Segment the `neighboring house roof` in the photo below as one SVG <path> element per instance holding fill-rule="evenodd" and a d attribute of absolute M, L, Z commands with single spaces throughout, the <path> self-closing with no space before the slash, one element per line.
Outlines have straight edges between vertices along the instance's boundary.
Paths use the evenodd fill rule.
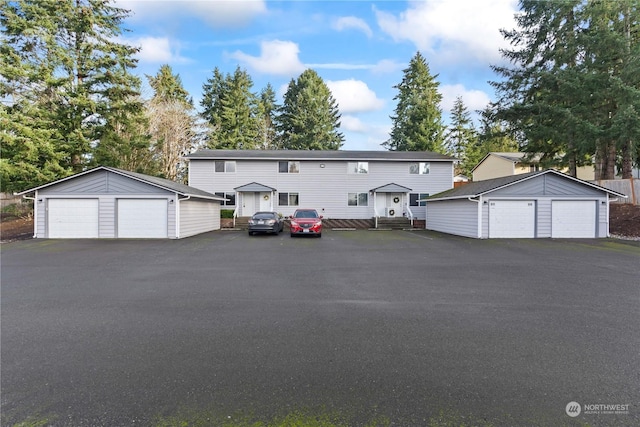
<path fill-rule="evenodd" d="M 507 186 L 539 176 L 546 174 L 552 174 L 560 176 L 564 178 L 573 180 L 582 184 L 608 193 L 618 197 L 626 197 L 625 195 L 591 183 L 590 182 L 578 179 L 552 169 L 540 171 L 516 175 L 512 175 L 491 179 L 474 182 L 433 195 L 423 200 L 430 201 L 466 198 L 474 198 Z"/>
<path fill-rule="evenodd" d="M 225 198 L 212 194 L 202 190 L 169 180 L 148 175 L 124 170 L 117 168 L 102 166 L 97 167 L 50 183 L 16 193 L 16 195 L 22 195 L 48 187 L 85 175 L 91 174 L 100 171 L 107 171 L 131 178 L 135 180 L 185 196 L 189 196 L 198 198 L 222 201 L 226 200 Z"/>
<path fill-rule="evenodd" d="M 245 185 L 234 188 L 234 190 L 241 192 L 265 192 L 276 191 L 276 189 L 259 183 L 253 182 L 252 183 L 246 184 Z"/>
<path fill-rule="evenodd" d="M 369 190 L 373 192 L 388 193 L 399 192 L 403 193 L 412 191 L 410 188 L 400 185 L 394 183 L 390 183 L 383 186 L 378 187 L 371 190 Z"/>
<path fill-rule="evenodd" d="M 364 161 L 369 160 L 392 161 L 457 161 L 453 157 L 438 153 L 426 151 L 354 151 L 332 150 L 216 150 L 204 149 L 185 156 L 185 159 L 192 160 L 196 159 L 217 160 L 227 159 L 231 160 L 250 159 L 281 160 L 349 160 Z"/>
<path fill-rule="evenodd" d="M 501 158 L 505 160 L 510 161 L 514 163 L 519 163 L 524 162 L 525 158 L 529 153 L 517 152 L 490 152 L 483 157 L 474 167 L 472 170 L 472 172 L 485 161 L 488 157 L 492 156 Z M 527 162 L 534 163 L 538 163 L 540 159 L 540 156 L 536 154 L 531 160 L 527 159 Z"/>

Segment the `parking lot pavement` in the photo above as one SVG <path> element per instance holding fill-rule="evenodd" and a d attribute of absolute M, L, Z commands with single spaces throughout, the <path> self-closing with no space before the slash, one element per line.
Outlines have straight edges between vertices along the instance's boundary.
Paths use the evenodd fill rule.
<path fill-rule="evenodd" d="M 157 417 L 169 416 L 189 408 L 219 414 L 241 412 L 268 416 L 297 409 L 337 411 L 364 420 L 381 414 L 397 425 L 421 425 L 444 409 L 502 425 L 554 425 L 578 422 L 593 425 L 640 425 L 640 361 L 640 243 L 611 240 L 475 240 L 427 232 L 324 231 L 322 239 L 292 238 L 287 235 L 250 237 L 239 232 L 213 232 L 181 240 L 31 240 L 2 245 L 1 334 L 2 426 L 34 417 L 47 418 L 53 425 L 151 425 Z M 569 401 L 581 403 L 582 413 L 573 419 L 564 412 Z M 594 405 L 628 405 L 626 413 L 610 414 Z"/>

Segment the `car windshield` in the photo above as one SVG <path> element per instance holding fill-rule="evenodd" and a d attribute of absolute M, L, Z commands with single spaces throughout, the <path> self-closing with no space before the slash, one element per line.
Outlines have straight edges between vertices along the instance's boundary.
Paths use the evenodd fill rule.
<path fill-rule="evenodd" d="M 253 215 L 253 219 L 259 219 L 257 220 L 263 219 L 261 220 L 268 219 L 275 219 L 275 214 L 267 212 L 260 212 Z"/>
<path fill-rule="evenodd" d="M 294 216 L 296 218 L 318 218 L 318 215 L 316 211 L 297 211 Z"/>

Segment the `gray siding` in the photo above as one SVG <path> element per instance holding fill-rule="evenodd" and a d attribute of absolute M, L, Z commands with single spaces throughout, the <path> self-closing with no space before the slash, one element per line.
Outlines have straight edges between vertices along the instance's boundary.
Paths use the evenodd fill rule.
<path fill-rule="evenodd" d="M 296 174 L 278 173 L 278 160 L 237 160 L 235 173 L 214 173 L 214 160 L 201 160 L 191 159 L 189 169 L 189 185 L 212 193 L 219 192 L 233 192 L 235 188 L 253 182 L 276 188 L 278 192 L 292 192 L 299 193 L 299 207 L 315 208 L 327 218 L 352 219 L 362 219 L 374 217 L 373 195 L 369 194 L 369 204 L 366 208 L 347 206 L 348 193 L 363 193 L 392 182 L 412 189 L 412 193 L 423 193 L 434 194 L 451 188 L 453 176 L 452 162 L 430 162 L 430 173 L 426 175 L 409 175 L 409 162 L 397 161 L 369 161 L 369 174 L 347 174 L 347 161 L 300 161 L 300 172 Z M 276 198 L 275 210 L 285 215 L 291 215 L 296 207 L 278 206 Z M 424 219 L 424 209 L 416 207 L 411 210 L 420 219 Z M 383 208 L 382 197 L 378 197 L 378 210 Z"/>
<path fill-rule="evenodd" d="M 72 194 L 77 195 L 86 194 L 90 194 L 94 195 L 99 194 L 167 194 L 166 190 L 120 175 L 107 171 L 103 170 L 70 179 L 40 190 L 40 195 L 57 195 Z"/>
<path fill-rule="evenodd" d="M 116 237 L 116 215 L 115 211 L 116 207 L 116 202 L 114 197 L 99 197 L 99 238 L 112 238 Z"/>
<path fill-rule="evenodd" d="M 541 196 L 574 196 L 578 197 L 593 196 L 597 197 L 603 195 L 602 191 L 584 184 L 559 176 L 551 174 L 544 174 L 527 180 L 518 182 L 514 184 L 490 193 L 491 197 L 502 196 L 514 196 L 518 197 Z"/>
<path fill-rule="evenodd" d="M 430 230 L 469 237 L 478 238 L 478 203 L 468 200 L 463 199 L 459 200 L 437 201 L 427 202 L 426 210 L 427 214 L 426 228 Z"/>
<path fill-rule="evenodd" d="M 220 229 L 220 204 L 217 202 L 207 201 L 187 200 L 180 203 L 180 238 L 183 238 L 201 233 Z"/>

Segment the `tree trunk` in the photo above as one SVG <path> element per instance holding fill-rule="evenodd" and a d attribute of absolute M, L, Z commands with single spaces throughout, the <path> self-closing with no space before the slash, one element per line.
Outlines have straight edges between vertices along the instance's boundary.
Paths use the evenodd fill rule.
<path fill-rule="evenodd" d="M 607 166 L 606 171 L 605 178 L 610 180 L 615 179 L 615 165 L 617 156 L 617 152 L 616 145 L 615 141 L 609 141 L 608 145 Z"/>
<path fill-rule="evenodd" d="M 632 140 L 629 139 L 623 144 L 622 149 L 622 179 L 628 179 L 633 177 L 633 158 L 632 154 L 633 146 Z"/>

